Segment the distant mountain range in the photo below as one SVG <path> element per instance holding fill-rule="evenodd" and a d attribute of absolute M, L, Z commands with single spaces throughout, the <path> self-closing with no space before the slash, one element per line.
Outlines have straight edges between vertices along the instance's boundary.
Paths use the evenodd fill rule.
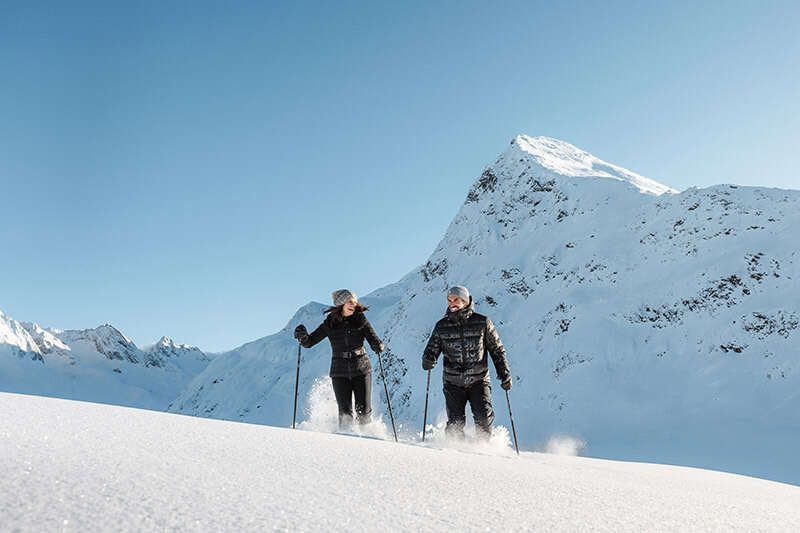
<path fill-rule="evenodd" d="M 164 336 L 154 345 L 142 350 L 118 330 L 109 324 L 86 330 L 66 330 L 46 329 L 34 323 L 19 322 L 0 312 L 0 390 L 91 401 L 160 410 L 166 410 L 170 401 L 210 362 L 210 357 L 197 348 L 176 343 Z"/>

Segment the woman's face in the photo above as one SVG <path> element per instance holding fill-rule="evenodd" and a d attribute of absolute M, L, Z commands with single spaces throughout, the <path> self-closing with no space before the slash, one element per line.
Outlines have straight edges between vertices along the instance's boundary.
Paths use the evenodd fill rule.
<path fill-rule="evenodd" d="M 351 316 L 354 312 L 357 304 L 356 300 L 352 299 L 344 304 L 343 305 L 343 315 L 346 316 Z"/>

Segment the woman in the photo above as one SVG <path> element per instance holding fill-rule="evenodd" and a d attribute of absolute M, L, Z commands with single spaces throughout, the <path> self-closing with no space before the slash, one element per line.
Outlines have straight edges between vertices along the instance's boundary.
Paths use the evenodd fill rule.
<path fill-rule="evenodd" d="M 332 293 L 333 306 L 325 311 L 328 315 L 320 326 L 309 334 L 303 324 L 296 327 L 294 334 L 304 348 L 311 348 L 327 336 L 331 344 L 332 356 L 330 375 L 338 407 L 340 429 L 348 427 L 353 421 L 353 399 L 355 399 L 356 419 L 359 425 L 367 424 L 371 418 L 371 374 L 372 366 L 363 345 L 365 338 L 375 353 L 383 352 L 384 346 L 364 314 L 367 308 L 359 303 L 355 294 L 346 288 Z"/>

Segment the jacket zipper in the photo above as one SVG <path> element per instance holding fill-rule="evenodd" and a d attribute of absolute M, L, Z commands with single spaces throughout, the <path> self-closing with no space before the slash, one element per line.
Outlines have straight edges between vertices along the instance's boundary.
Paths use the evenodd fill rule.
<path fill-rule="evenodd" d="M 460 332 L 461 345 L 462 357 L 462 364 L 466 364 L 467 363 L 465 343 L 464 330 L 463 322 L 459 324 Z"/>

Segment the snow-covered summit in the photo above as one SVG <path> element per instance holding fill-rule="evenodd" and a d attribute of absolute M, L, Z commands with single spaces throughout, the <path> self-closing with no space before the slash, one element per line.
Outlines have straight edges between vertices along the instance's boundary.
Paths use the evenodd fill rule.
<path fill-rule="evenodd" d="M 429 260 L 434 270 L 444 261 L 452 261 L 454 255 L 482 256 L 498 244 L 504 243 L 515 248 L 528 245 L 530 240 L 543 232 L 552 233 L 558 225 L 581 232 L 588 225 L 603 224 L 605 230 L 615 231 L 619 226 L 627 225 L 637 212 L 662 198 L 674 196 L 675 190 L 616 165 L 604 161 L 566 142 L 551 138 L 520 135 L 516 137 L 501 155 L 481 173 L 471 186 L 464 202 Z"/>
<path fill-rule="evenodd" d="M 65 330 L 59 335 L 67 344 L 78 345 L 84 349 L 93 350 L 111 360 L 123 360 L 133 363 L 138 363 L 142 360 L 140 351 L 134 343 L 115 327 L 110 324 L 104 324 L 95 328 L 80 330 Z"/>
<path fill-rule="evenodd" d="M 145 354 L 145 361 L 148 366 L 165 366 L 169 360 L 176 364 L 180 362 L 186 363 L 191 360 L 204 364 L 208 362 L 209 357 L 197 347 L 178 343 L 166 336 L 162 336 L 157 343 L 143 350 Z"/>
<path fill-rule="evenodd" d="M 511 145 L 495 163 L 496 167 L 516 166 L 520 163 L 533 163 L 555 174 L 567 177 L 584 177 L 609 178 L 629 183 L 644 193 L 658 195 L 679 192 L 674 189 L 621 167 L 602 160 L 583 150 L 565 141 L 543 136 L 519 135 L 511 141 Z"/>
<path fill-rule="evenodd" d="M 6 346 L 6 349 L 19 356 L 28 352 L 33 360 L 41 360 L 41 349 L 38 345 L 33 337 L 23 323 L 21 323 L 6 315 L 0 309 L 0 346 Z"/>
<path fill-rule="evenodd" d="M 146 348 L 147 351 L 157 351 L 162 350 L 169 353 L 170 355 L 174 355 L 182 351 L 191 350 L 200 350 L 196 347 L 181 343 L 176 343 L 171 337 L 163 336 L 154 344 Z"/>
<path fill-rule="evenodd" d="M 61 353 L 70 351 L 69 347 L 56 335 L 60 332 L 43 328 L 38 324 L 34 322 L 19 322 L 27 331 L 31 336 L 42 354 Z"/>
<path fill-rule="evenodd" d="M 176 345 L 175 341 L 172 339 L 166 336 L 162 336 L 156 343 L 153 347 L 175 347 Z"/>

